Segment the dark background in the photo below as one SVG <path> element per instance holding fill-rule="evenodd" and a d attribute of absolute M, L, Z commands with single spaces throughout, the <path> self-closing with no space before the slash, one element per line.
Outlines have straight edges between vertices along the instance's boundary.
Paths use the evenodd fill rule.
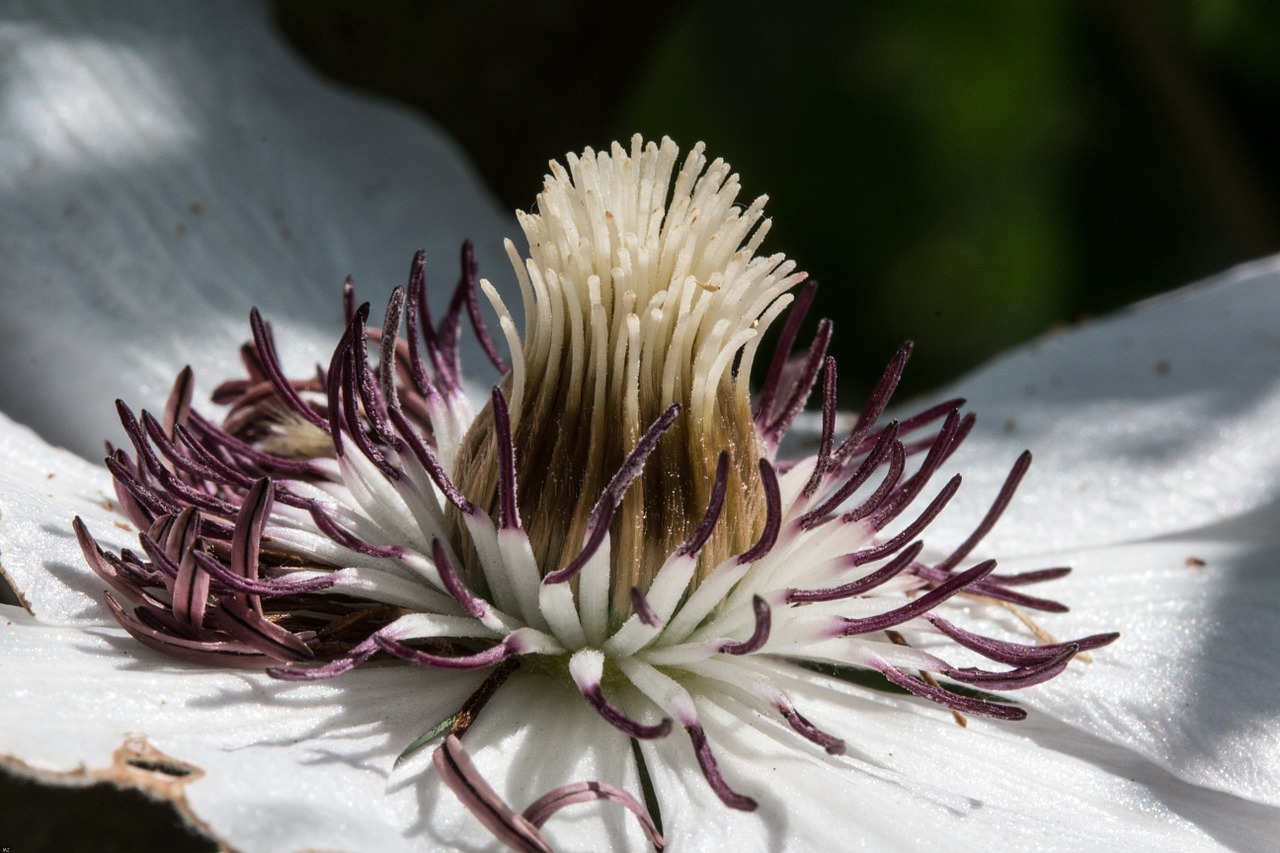
<path fill-rule="evenodd" d="M 530 207 L 550 158 L 640 133 L 671 136 L 685 149 L 699 139 L 741 171 L 746 199 L 768 192 L 775 227 L 765 247 L 794 258 L 822 284 L 815 313 L 837 319 L 835 346 L 849 408 L 905 338 L 918 341 L 906 390 L 936 387 L 1007 347 L 1088 315 L 1099 314 L 1280 248 L 1280 5 L 1264 0 L 1127 0 L 1123 3 L 1001 0 L 959 3 L 827 2 L 649 2 L 632 10 L 581 0 L 544 3 L 278 0 L 275 9 L 285 35 L 325 76 L 419 109 L 457 138 L 506 207 Z"/>
<path fill-rule="evenodd" d="M 764 2 L 645 3 L 632 9 L 581 0 L 530 3 L 325 0 L 276 0 L 275 15 L 286 37 L 324 76 L 419 110 L 444 127 L 466 150 L 502 203 L 529 208 L 550 158 L 642 133 L 671 136 L 685 148 L 700 139 L 742 172 L 747 198 L 768 192 L 775 225 L 765 249 L 785 252 L 823 284 L 814 314 L 834 316 L 845 408 L 851 408 L 902 339 L 919 342 L 905 389 L 918 391 L 946 382 L 1000 350 L 1051 329 L 1280 250 L 1280 5 L 1266 0 L 1035 0 L 978 0 L 962 3 L 813 2 L 787 9 Z M 45 789 L 0 774 L 0 799 L 7 815 L 0 842 L 18 852 L 213 849 L 184 834 L 169 809 L 103 786 L 74 792 Z"/>

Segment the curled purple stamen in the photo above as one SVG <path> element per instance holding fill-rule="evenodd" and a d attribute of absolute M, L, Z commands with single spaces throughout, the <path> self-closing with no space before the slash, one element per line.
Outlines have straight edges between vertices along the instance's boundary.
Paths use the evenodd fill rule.
<path fill-rule="evenodd" d="M 848 523 L 859 521 L 882 508 L 900 481 L 905 468 L 906 453 L 902 443 L 892 438 L 895 434 L 895 430 L 891 424 L 882 434 L 891 438 L 886 450 L 890 457 L 887 471 L 879 486 L 863 503 L 841 515 L 841 522 Z M 875 447 L 880 448 L 879 442 Z"/>
<path fill-rule="evenodd" d="M 393 290 L 385 313 L 381 337 L 379 343 L 379 359 L 377 368 L 379 387 L 382 401 L 387 407 L 396 408 L 400 405 L 398 392 L 395 386 L 397 358 L 396 360 L 398 335 L 404 312 L 406 298 L 405 289 L 398 287 Z"/>
<path fill-rule="evenodd" d="M 673 725 L 669 718 L 663 718 L 659 723 L 652 725 L 645 725 L 633 719 L 607 700 L 599 683 L 580 685 L 582 695 L 597 713 L 607 722 L 630 737 L 643 740 L 648 739 L 658 739 L 668 736 Z"/>
<path fill-rule="evenodd" d="M 826 732 L 819 728 L 801 714 L 788 702 L 783 701 L 775 705 L 789 725 L 799 734 L 822 748 L 830 755 L 841 755 L 845 753 L 846 746 L 843 740 Z"/>
<path fill-rule="evenodd" d="M 676 554 L 683 556 L 695 555 L 710 537 L 722 511 L 727 491 L 730 462 L 729 452 L 722 450 L 717 458 L 716 474 L 712 492 L 704 515 L 695 531 L 676 550 Z"/>
<path fill-rule="evenodd" d="M 332 588 L 338 579 L 333 574 L 301 580 L 277 579 L 252 579 L 244 577 L 227 568 L 214 558 L 204 553 L 196 552 L 194 556 L 198 566 L 225 589 L 254 596 L 275 597 L 316 592 Z M 254 609 L 260 611 L 260 605 Z M 224 606 L 230 602 L 224 601 Z"/>
<path fill-rule="evenodd" d="M 291 632 L 260 616 L 253 610 L 238 611 L 230 608 L 220 607 L 210 613 L 215 626 L 220 630 L 276 659 L 299 662 L 313 659 L 315 655 L 305 643 Z"/>
<path fill-rule="evenodd" d="M 409 371 L 416 390 L 425 396 L 430 396 L 436 392 L 433 384 L 428 375 L 420 352 L 418 324 L 419 320 L 419 305 L 426 302 L 425 271 L 425 250 L 419 249 L 414 254 L 408 278 L 407 297 L 405 312 L 406 335 L 409 353 Z"/>
<path fill-rule="evenodd" d="M 948 415 L 937 435 L 930 442 L 928 452 L 919 469 L 898 488 L 885 504 L 872 515 L 870 522 L 875 529 L 881 529 L 894 519 L 910 505 L 941 466 L 950 450 L 957 434 L 961 421 L 958 411 L 953 410 Z M 906 454 L 910 455 L 911 451 L 907 449 Z"/>
<path fill-rule="evenodd" d="M 237 518 L 231 545 L 231 572 L 250 583 L 256 581 L 259 575 L 258 562 L 262 536 L 276 490 L 269 479 L 263 478 L 256 482 L 245 497 L 241 512 Z M 245 603 L 261 614 L 262 610 L 260 602 L 250 595 Z"/>
<path fill-rule="evenodd" d="M 618 804 L 629 810 L 638 820 L 646 836 L 658 851 L 665 849 L 665 842 L 644 806 L 627 792 L 608 783 L 592 781 L 576 783 L 560 787 L 539 798 L 521 814 L 536 827 L 541 828 L 551 816 L 563 808 L 578 803 L 602 800 Z"/>
<path fill-rule="evenodd" d="M 853 429 L 834 453 L 833 460 L 835 464 L 841 464 L 850 457 L 855 455 L 888 405 L 904 372 L 905 368 L 914 346 L 913 342 L 907 341 L 897 351 L 877 383 L 859 415 Z"/>
<path fill-rule="evenodd" d="M 607 535 L 613 514 L 631 485 L 640 474 L 646 462 L 662 436 L 670 427 L 680 412 L 681 406 L 677 403 L 670 406 L 645 432 L 604 489 L 588 517 L 588 539 L 581 552 L 577 555 L 563 568 L 545 575 L 543 583 L 552 584 L 567 582 L 582 569 L 598 549 Z"/>
<path fill-rule="evenodd" d="M 345 656 L 321 665 L 306 667 L 276 666 L 267 668 L 267 672 L 271 677 L 288 681 L 310 681 L 328 679 L 348 672 L 371 658 L 379 649 L 374 635 L 355 646 Z"/>
<path fill-rule="evenodd" d="M 1003 586 L 1014 586 L 1029 585 L 1059 579 L 1071 573 L 1072 569 L 1068 567 L 1056 567 L 1026 571 L 1010 574 L 994 574 L 988 579 L 993 583 Z"/>
<path fill-rule="evenodd" d="M 391 410 L 390 417 L 418 461 L 426 471 L 428 475 L 450 503 L 464 514 L 470 514 L 475 511 L 474 505 L 464 496 L 454 483 L 434 452 L 430 448 L 400 410 Z"/>
<path fill-rule="evenodd" d="M 759 469 L 762 485 L 765 492 L 767 514 L 764 528 L 758 541 L 752 548 L 737 557 L 738 564 L 743 565 L 756 561 L 769 552 L 775 544 L 780 530 L 782 513 L 780 489 L 775 468 L 763 457 L 759 462 Z"/>
<path fill-rule="evenodd" d="M 498 498 L 499 528 L 504 529 L 520 529 L 521 523 L 517 504 L 516 461 L 507 403 L 499 387 L 495 386 L 492 391 L 491 397 L 498 468 Z"/>
<path fill-rule="evenodd" d="M 463 283 L 462 287 L 470 320 L 477 339 L 490 361 L 501 375 L 509 372 L 509 367 L 498 351 L 494 341 L 489 332 L 482 315 L 477 290 L 477 265 L 475 260 L 473 244 L 469 239 L 463 242 L 461 263 L 463 274 Z"/>
<path fill-rule="evenodd" d="M 190 366 L 186 364 L 176 378 L 166 402 L 163 414 L 164 422 L 164 432 L 169 438 L 173 438 L 175 428 L 185 423 L 190 412 L 194 386 L 194 374 Z"/>
<path fill-rule="evenodd" d="M 727 641 L 721 644 L 719 651 L 731 655 L 745 655 L 757 652 L 767 643 L 771 627 L 771 609 L 761 596 L 754 595 L 752 601 L 755 623 L 754 631 L 749 638 L 741 642 L 733 641 Z"/>
<path fill-rule="evenodd" d="M 837 490 L 818 506 L 807 512 L 800 520 L 801 529 L 808 529 L 819 523 L 865 483 L 885 459 L 896 437 L 896 423 L 891 423 L 881 434 L 880 438 L 870 452 L 855 471 L 847 477 Z M 889 487 L 883 487 L 887 493 Z"/>
<path fill-rule="evenodd" d="M 730 788 L 723 778 L 702 726 L 696 723 L 685 726 L 692 742 L 696 759 L 703 774 L 711 788 L 725 805 L 736 810 L 751 812 L 757 808 L 758 804 L 754 799 L 738 794 Z"/>
<path fill-rule="evenodd" d="M 831 456 L 834 440 L 836 409 L 836 363 L 834 357 L 826 356 L 823 366 L 822 420 L 819 448 L 812 473 L 801 494 L 807 498 L 814 494 L 822 481 L 823 477 L 831 467 Z"/>
<path fill-rule="evenodd" d="M 1059 602 L 1029 595 L 1005 588 L 989 578 L 973 585 L 967 592 L 977 595 L 1031 609 L 1055 613 L 1063 613 L 1068 611 L 1067 607 Z M 944 583 L 953 573 L 937 571 L 933 567 L 917 564 L 911 568 L 912 573 L 924 580 L 934 583 Z"/>
<path fill-rule="evenodd" d="M 470 655 L 451 656 L 435 655 L 412 648 L 384 634 L 375 634 L 373 640 L 380 649 L 394 656 L 418 665 L 434 668 L 455 669 L 481 669 L 495 665 L 508 658 L 521 653 L 522 645 L 516 637 L 512 635 L 493 647 Z"/>
<path fill-rule="evenodd" d="M 308 510 L 320 531 L 338 544 L 349 549 L 368 556 L 387 558 L 398 558 L 403 556 L 405 552 L 404 548 L 398 546 L 378 545 L 366 542 L 338 525 L 324 510 L 318 502 L 313 500 L 308 503 Z"/>
<path fill-rule="evenodd" d="M 267 658 L 257 650 L 240 642 L 207 641 L 186 639 L 144 624 L 129 615 L 110 592 L 106 592 L 103 597 L 114 618 L 128 633 L 143 645 L 171 657 L 193 663 L 225 667 L 259 669 Z"/>

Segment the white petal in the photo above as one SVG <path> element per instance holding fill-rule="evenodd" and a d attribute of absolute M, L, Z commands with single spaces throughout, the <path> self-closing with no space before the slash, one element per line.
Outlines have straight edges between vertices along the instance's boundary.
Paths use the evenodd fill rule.
<path fill-rule="evenodd" d="M 418 826 L 421 805 L 415 786 L 388 786 L 393 764 L 399 752 L 425 730 L 455 711 L 477 683 L 477 676 L 430 672 L 406 666 L 370 666 L 330 682 L 301 685 L 273 681 L 264 675 L 228 672 L 177 663 L 141 647 L 118 629 L 85 630 L 41 626 L 17 608 L 0 608 L 0 759 L 21 772 L 71 781 L 102 778 L 143 786 L 179 802 L 201 824 L 234 849 L 249 851 L 322 849 L 433 850 Z M 127 761 L 143 744 L 195 772 L 175 786 L 172 779 L 128 766 Z M 167 793 L 151 783 L 171 782 Z"/>
<path fill-rule="evenodd" d="M 462 740 L 483 778 L 519 813 L 540 796 L 566 784 L 585 781 L 607 781 L 639 796 L 639 783 L 629 741 L 591 710 L 571 684 L 539 675 L 517 674 L 502 687 Z M 619 806 L 594 803 L 573 806 L 553 816 L 541 831 L 556 851 L 650 850 L 634 817 Z M 474 837 L 480 824 L 433 774 L 407 782 L 421 800 L 425 823 L 418 829 L 441 849 L 455 849 Z"/>
<path fill-rule="evenodd" d="M 1280 514 L 1274 506 L 1251 517 L 1164 540 L 1065 554 L 1077 571 L 1052 591 L 1071 603 L 1072 613 L 1041 621 L 1062 638 L 1109 630 L 1122 632 L 1115 645 L 1094 653 L 1092 665 L 1073 665 L 1060 677 L 1020 696 L 1024 701 L 1103 738 L 1142 754 L 1185 780 L 1263 802 L 1280 806 L 1280 623 L 1275 611 L 1280 600 Z"/>
<path fill-rule="evenodd" d="M 43 621 L 53 624 L 113 624 L 101 598 L 106 585 L 87 567 L 71 528 L 72 519 L 79 514 L 104 548 L 130 547 L 138 551 L 137 533 L 122 515 L 114 511 L 115 497 L 110 477 L 103 467 L 91 465 L 68 451 L 49 446 L 30 430 L 0 415 L 0 567 L 18 591 L 26 607 Z"/>
<path fill-rule="evenodd" d="M 849 757 L 833 758 L 805 746 L 788 727 L 725 699 L 741 716 L 704 703 L 703 718 L 729 785 L 759 801 L 759 809 L 751 814 L 726 810 L 710 790 L 693 760 L 687 738 L 676 736 L 642 745 L 662 808 L 664 827 L 673 849 L 794 850 L 1087 850 L 1124 849 L 1209 850 L 1237 844 L 1262 845 L 1265 827 L 1280 817 L 1279 811 L 1188 786 L 1113 748 L 1098 748 L 1047 719 L 1020 724 L 993 724 L 974 719 L 962 730 L 945 714 L 846 686 L 830 690 L 805 677 L 811 686 L 791 692 L 798 709 L 826 730 L 848 739 Z"/>
<path fill-rule="evenodd" d="M 111 401 L 118 396 L 152 408 L 160 406 L 174 374 L 186 362 L 196 367 L 199 395 L 238 372 L 237 347 L 247 336 L 248 308 L 259 304 L 300 370 L 327 358 L 341 324 L 340 291 L 343 275 L 355 274 L 360 294 L 376 303 L 405 278 L 413 250 L 427 248 L 429 280 L 437 305 L 458 279 L 458 252 L 464 237 L 475 239 L 481 272 L 505 286 L 510 274 L 499 238 L 511 228 L 451 142 L 420 118 L 334 89 L 318 81 L 271 33 L 265 4 L 242 3 L 232 11 L 197 0 L 130 0 L 110 4 L 17 1 L 0 23 L 5 85 L 0 110 L 0 288 L 6 302 L 0 316 L 0 408 L 54 441 L 93 457 L 114 418 Z M 466 363 L 483 370 L 484 359 L 470 342 Z"/>
<path fill-rule="evenodd" d="M 954 460 L 967 479 L 955 502 L 929 530 L 929 542 L 940 549 L 958 542 L 983 510 L 1021 449 L 1030 447 L 1036 458 L 1015 502 L 988 539 L 983 551 L 993 556 L 1010 556 L 1129 541 L 1194 528 L 1276 501 L 1280 491 L 1280 257 L 1233 269 L 1216 279 L 1044 339 L 999 359 L 947 392 L 966 396 L 979 423 Z"/>

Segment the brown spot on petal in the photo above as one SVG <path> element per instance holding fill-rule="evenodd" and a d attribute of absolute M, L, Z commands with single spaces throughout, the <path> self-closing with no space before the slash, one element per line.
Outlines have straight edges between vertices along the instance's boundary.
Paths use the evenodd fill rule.
<path fill-rule="evenodd" d="M 1186 565 L 1190 568 L 1200 568 L 1207 565 L 1206 561 L 1196 556 L 1188 556 L 1186 559 Z"/>
<path fill-rule="evenodd" d="M 185 797 L 182 786 L 203 776 L 205 772 L 195 766 L 170 757 L 151 746 L 144 736 L 130 736 L 113 755 L 113 765 L 108 769 L 92 772 L 99 779 L 139 788 L 156 796 L 173 801 L 185 810 Z"/>

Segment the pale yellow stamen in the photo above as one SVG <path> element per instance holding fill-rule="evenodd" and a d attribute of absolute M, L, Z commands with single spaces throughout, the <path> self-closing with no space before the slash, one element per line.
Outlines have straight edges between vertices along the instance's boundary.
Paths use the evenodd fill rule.
<path fill-rule="evenodd" d="M 567 168 L 553 162 L 534 212 L 517 214 L 530 248 L 526 261 L 507 243 L 524 302 L 524 342 L 517 347 L 514 318 L 492 287 L 483 282 L 512 352 L 512 372 L 504 382 L 516 447 L 519 509 L 543 573 L 563 567 L 581 548 L 589 514 L 603 488 L 648 426 L 674 402 L 684 410 L 628 493 L 612 527 L 613 611 L 627 610 L 631 586 L 644 588 L 667 556 L 699 524 L 710 495 L 718 454 L 725 449 L 732 457 L 724 517 L 701 556 L 701 572 L 750 547 L 764 525 L 764 502 L 756 464 L 763 452 L 751 416 L 748 381 L 759 335 L 792 299 L 786 292 L 804 278 L 784 256 L 759 257 L 755 254 L 768 229 L 763 196 L 744 209 L 737 206 L 738 178 L 723 161 L 706 162 L 699 144 L 677 169 L 678 148 L 665 138 L 660 146 L 633 137 L 630 152 L 615 144 L 610 151 L 567 157 Z M 485 410 L 470 429 L 453 467 L 463 493 L 486 509 L 494 508 L 497 488 L 491 411 Z M 459 525 L 459 547 L 469 552 Z"/>

